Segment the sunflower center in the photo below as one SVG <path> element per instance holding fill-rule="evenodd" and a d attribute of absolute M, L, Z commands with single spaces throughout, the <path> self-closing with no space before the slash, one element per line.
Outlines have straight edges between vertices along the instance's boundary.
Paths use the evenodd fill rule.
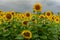
<path fill-rule="evenodd" d="M 50 16 L 50 13 L 48 11 L 47 16 Z"/>
<path fill-rule="evenodd" d="M 58 19 L 55 20 L 58 21 Z"/>
<path fill-rule="evenodd" d="M 11 19 L 11 15 L 9 14 L 6 15 L 7 19 Z"/>
<path fill-rule="evenodd" d="M 39 10 L 41 8 L 39 7 L 41 6 L 37 5 L 35 6 L 36 10 Z"/>
<path fill-rule="evenodd" d="M 14 15 L 13 11 L 12 14 L 13 15 Z"/>
<path fill-rule="evenodd" d="M 44 18 L 42 15 L 41 18 Z"/>
<path fill-rule="evenodd" d="M 23 24 L 26 25 L 27 25 L 27 22 L 29 21 L 24 21 Z"/>
<path fill-rule="evenodd" d="M 0 12 L 2 12 L 1 10 Z"/>
<path fill-rule="evenodd" d="M 6 26 L 5 30 L 9 29 L 7 28 Z"/>
<path fill-rule="evenodd" d="M 29 17 L 30 15 L 31 14 L 27 13 L 26 16 Z"/>
<path fill-rule="evenodd" d="M 54 17 L 51 18 L 54 20 Z"/>
<path fill-rule="evenodd" d="M 24 34 L 26 37 L 30 37 L 30 33 L 29 32 L 25 32 Z"/>

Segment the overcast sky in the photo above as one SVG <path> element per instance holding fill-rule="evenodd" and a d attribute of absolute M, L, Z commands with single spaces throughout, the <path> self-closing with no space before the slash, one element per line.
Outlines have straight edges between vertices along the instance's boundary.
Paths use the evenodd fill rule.
<path fill-rule="evenodd" d="M 43 12 L 49 10 L 51 10 L 55 13 L 60 12 L 60 0 L 0 0 L 0 9 L 2 9 L 4 11 L 10 11 L 15 10 L 13 11 L 23 12 L 27 11 L 27 10 L 32 12 L 33 5 L 37 2 L 41 3 L 43 7 L 42 13 Z"/>

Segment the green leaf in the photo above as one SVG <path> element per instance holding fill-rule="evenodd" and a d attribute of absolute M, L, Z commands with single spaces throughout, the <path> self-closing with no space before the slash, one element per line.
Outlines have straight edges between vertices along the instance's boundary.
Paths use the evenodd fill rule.
<path fill-rule="evenodd" d="M 35 35 L 34 33 L 33 38 L 38 38 L 40 36 L 36 34 Z"/>
<path fill-rule="evenodd" d="M 40 38 L 45 39 L 47 39 L 47 36 L 43 35 L 44 36 L 40 36 Z"/>
<path fill-rule="evenodd" d="M 21 39 L 22 40 L 23 39 L 22 35 L 19 34 L 15 39 Z"/>

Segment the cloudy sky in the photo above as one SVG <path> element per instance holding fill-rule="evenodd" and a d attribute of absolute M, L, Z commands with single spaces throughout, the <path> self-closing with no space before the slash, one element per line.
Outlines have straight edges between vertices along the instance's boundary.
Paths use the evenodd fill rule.
<path fill-rule="evenodd" d="M 37 2 L 41 3 L 43 7 L 42 13 L 43 12 L 49 10 L 51 10 L 55 13 L 60 12 L 60 0 L 0 0 L 0 9 L 2 9 L 4 11 L 10 11 L 15 10 L 13 11 L 23 12 L 27 11 L 27 10 L 32 12 L 33 5 Z"/>

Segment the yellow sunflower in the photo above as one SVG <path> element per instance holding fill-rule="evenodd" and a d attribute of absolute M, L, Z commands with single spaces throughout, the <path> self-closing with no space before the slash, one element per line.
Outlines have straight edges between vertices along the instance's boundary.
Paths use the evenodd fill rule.
<path fill-rule="evenodd" d="M 21 14 L 17 14 L 16 17 L 16 19 L 19 19 L 17 20 L 21 19 Z"/>
<path fill-rule="evenodd" d="M 28 30 L 23 30 L 21 34 L 22 34 L 23 37 L 28 39 L 32 38 L 32 33 Z"/>
<path fill-rule="evenodd" d="M 24 19 L 25 17 L 25 15 L 23 14 L 21 14 L 21 19 Z"/>
<path fill-rule="evenodd" d="M 3 15 L 2 18 L 3 21 L 7 20 L 6 19 L 5 15 Z"/>
<path fill-rule="evenodd" d="M 13 15 L 17 14 L 13 11 L 9 12 Z"/>
<path fill-rule="evenodd" d="M 46 13 L 45 11 L 45 15 L 47 18 L 52 17 L 52 12 L 51 11 L 47 11 Z"/>
<path fill-rule="evenodd" d="M 45 18 L 45 16 L 41 14 L 39 17 L 40 18 Z"/>
<path fill-rule="evenodd" d="M 34 11 L 38 12 L 42 11 L 42 5 L 40 3 L 36 3 L 33 8 L 34 10 Z"/>
<path fill-rule="evenodd" d="M 30 20 L 32 17 L 31 13 L 27 11 L 25 13 L 25 19 Z"/>
<path fill-rule="evenodd" d="M 53 15 L 52 18 L 52 20 L 55 20 L 56 19 L 56 15 Z"/>
<path fill-rule="evenodd" d="M 31 19 L 33 23 L 34 22 L 37 23 L 37 20 L 35 19 Z"/>
<path fill-rule="evenodd" d="M 5 16 L 6 19 L 11 21 L 13 18 L 12 14 L 8 13 L 6 13 Z"/>
<path fill-rule="evenodd" d="M 27 20 L 24 20 L 22 23 L 23 26 L 26 26 L 28 22 Z"/>
<path fill-rule="evenodd" d="M 59 23 L 60 21 L 58 17 L 57 18 L 56 17 L 54 21 L 57 23 Z"/>

